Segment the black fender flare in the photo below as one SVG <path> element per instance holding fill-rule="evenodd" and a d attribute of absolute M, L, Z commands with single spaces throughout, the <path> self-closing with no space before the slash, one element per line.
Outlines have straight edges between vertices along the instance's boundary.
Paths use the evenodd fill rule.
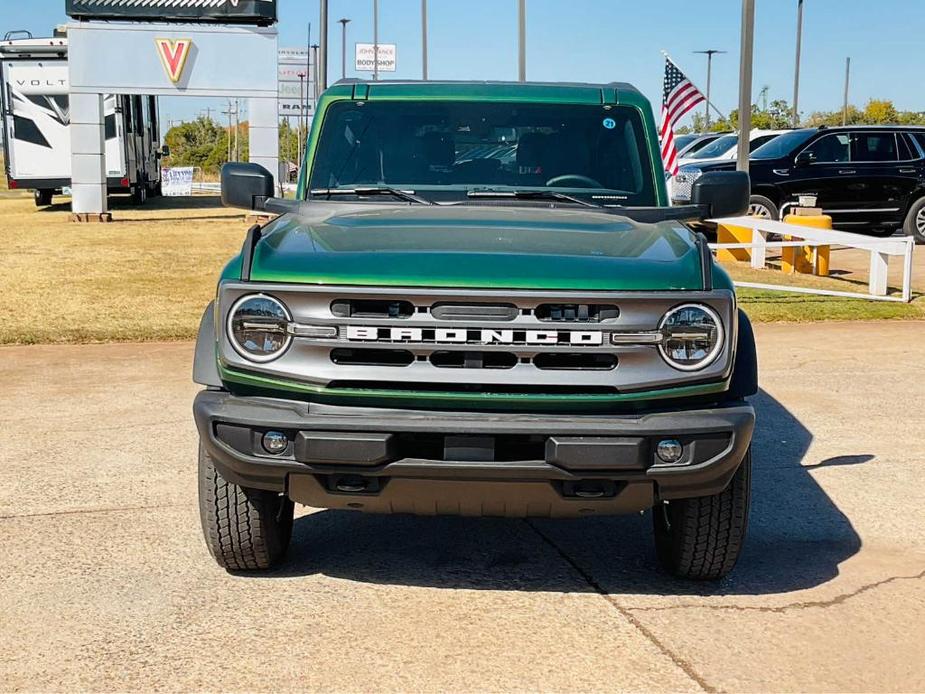
<path fill-rule="evenodd" d="M 759 389 L 758 380 L 758 360 L 753 328 L 747 315 L 742 309 L 738 309 L 738 332 L 734 366 L 728 393 L 731 398 L 737 400 L 756 395 Z"/>
<path fill-rule="evenodd" d="M 195 347 L 193 369 L 193 382 L 209 387 L 222 387 L 222 382 L 218 370 L 216 350 L 216 334 L 214 320 L 215 307 L 213 300 L 207 306 L 202 316 Z"/>

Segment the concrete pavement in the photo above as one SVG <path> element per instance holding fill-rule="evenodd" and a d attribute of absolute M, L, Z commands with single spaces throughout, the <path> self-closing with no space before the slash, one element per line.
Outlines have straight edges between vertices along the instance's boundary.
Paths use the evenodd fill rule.
<path fill-rule="evenodd" d="M 0 677 L 0 690 L 393 690 L 436 691 L 566 690 L 921 691 L 925 686 L 922 644 L 925 634 L 925 339 L 925 323 L 889 322 L 758 326 L 762 379 L 755 457 L 755 497 L 746 552 L 732 577 L 717 585 L 681 584 L 657 572 L 648 516 L 567 521 L 384 517 L 301 509 L 289 562 L 279 571 L 261 576 L 230 576 L 213 565 L 201 541 L 195 495 L 195 433 L 191 418 L 190 344 L 0 347 Z"/>

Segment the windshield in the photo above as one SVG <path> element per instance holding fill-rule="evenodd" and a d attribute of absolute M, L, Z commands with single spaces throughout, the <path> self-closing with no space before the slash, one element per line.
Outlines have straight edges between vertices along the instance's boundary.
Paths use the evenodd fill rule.
<path fill-rule="evenodd" d="M 689 158 L 699 160 L 720 157 L 736 146 L 738 140 L 738 136 L 734 134 L 731 134 L 720 137 L 696 152 L 691 154 Z"/>
<path fill-rule="evenodd" d="M 675 137 L 675 142 L 676 150 L 680 152 L 682 150 L 699 138 L 700 136 L 696 134 L 686 134 Z"/>
<path fill-rule="evenodd" d="M 309 180 L 309 190 L 387 186 L 415 192 L 419 196 L 438 201 L 465 200 L 472 189 L 565 191 L 573 195 L 612 204 L 646 206 L 656 205 L 654 179 L 641 117 L 635 108 L 595 105 L 453 101 L 375 101 L 340 101 L 327 108 Z"/>
<path fill-rule="evenodd" d="M 818 131 L 815 130 L 797 130 L 777 136 L 777 137 L 754 150 L 750 155 L 752 159 L 776 159 L 788 155 L 807 141 Z"/>

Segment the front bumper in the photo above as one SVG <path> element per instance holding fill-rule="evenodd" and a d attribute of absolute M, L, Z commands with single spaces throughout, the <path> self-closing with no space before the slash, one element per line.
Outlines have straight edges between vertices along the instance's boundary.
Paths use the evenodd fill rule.
<path fill-rule="evenodd" d="M 224 478 L 238 485 L 284 492 L 298 503 L 325 508 L 349 508 L 373 512 L 429 514 L 526 516 L 610 515 L 644 510 L 657 501 L 716 494 L 726 487 L 746 453 L 754 426 L 754 409 L 744 401 L 706 409 L 689 409 L 625 415 L 564 415 L 418 411 L 328 406 L 289 400 L 236 396 L 220 390 L 204 390 L 195 397 L 194 413 L 203 446 Z M 654 455 L 655 443 L 664 437 L 680 440 L 684 450 L 680 463 L 667 466 Z M 261 445 L 264 432 L 283 431 L 289 438 L 289 447 L 279 455 L 268 454 Z"/>

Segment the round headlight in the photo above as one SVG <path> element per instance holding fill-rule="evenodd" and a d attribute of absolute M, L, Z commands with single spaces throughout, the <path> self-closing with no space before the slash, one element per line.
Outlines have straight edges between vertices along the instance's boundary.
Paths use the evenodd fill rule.
<path fill-rule="evenodd" d="M 680 370 L 689 371 L 697 370 L 705 367 L 714 361 L 722 349 L 724 336 L 721 320 L 715 311 L 707 306 L 696 304 L 688 304 L 673 308 L 663 318 L 660 327 L 662 341 L 659 348 L 665 360 L 673 367 Z"/>
<path fill-rule="evenodd" d="M 288 331 L 288 325 L 291 320 L 289 312 L 279 300 L 267 295 L 251 295 L 240 298 L 234 305 L 229 313 L 228 322 L 228 336 L 236 351 L 248 360 L 262 362 L 270 361 L 280 356 L 290 344 L 292 338 Z"/>

